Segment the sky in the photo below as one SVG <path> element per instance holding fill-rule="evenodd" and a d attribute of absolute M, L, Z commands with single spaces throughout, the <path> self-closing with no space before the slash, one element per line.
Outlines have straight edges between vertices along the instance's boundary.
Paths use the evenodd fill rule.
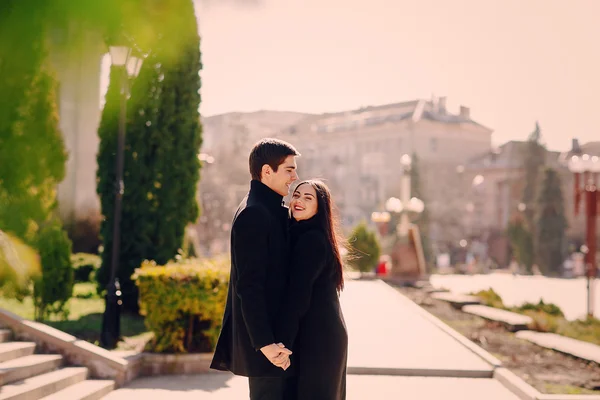
<path fill-rule="evenodd" d="M 457 112 L 460 105 L 469 107 L 474 120 L 494 130 L 493 141 L 496 146 L 510 140 L 525 140 L 538 120 L 544 141 L 551 150 L 567 150 L 574 136 L 582 142 L 600 140 L 600 22 L 600 0 L 246 0 L 195 0 L 200 32 L 203 65 L 201 115 L 206 116 L 235 111 L 278 110 L 321 113 L 444 95 L 450 112 Z"/>

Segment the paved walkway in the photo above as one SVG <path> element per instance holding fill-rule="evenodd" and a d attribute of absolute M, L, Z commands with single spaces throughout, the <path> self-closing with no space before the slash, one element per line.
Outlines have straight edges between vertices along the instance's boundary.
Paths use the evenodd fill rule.
<path fill-rule="evenodd" d="M 347 387 L 347 400 L 469 400 L 519 400 L 497 381 L 492 379 L 461 378 L 411 377 L 383 376 L 349 375 Z M 136 399 L 151 400 L 196 400 L 200 399 L 213 400 L 241 400 L 248 399 L 248 379 L 222 373 L 211 374 L 188 376 L 165 376 L 150 378 L 142 378 L 133 382 L 127 387 L 113 392 L 104 398 L 104 400 L 132 400 Z"/>
<path fill-rule="evenodd" d="M 440 329 L 418 312 L 419 307 L 403 296 L 397 291 L 381 281 L 349 281 L 342 297 L 342 303 L 349 335 L 349 369 L 369 370 L 388 369 L 388 373 L 407 375 L 466 376 L 472 377 L 491 376 L 493 370 L 489 364 L 445 332 Z"/>
<path fill-rule="evenodd" d="M 492 374 L 492 366 L 429 319 L 418 306 L 381 281 L 349 281 L 341 299 L 349 334 L 349 353 L 348 400 L 363 400 L 371 398 L 379 400 L 396 399 L 410 399 L 427 400 L 431 399 L 492 400 L 518 400 L 497 381 L 486 377 Z M 168 376 L 139 379 L 107 396 L 105 400 L 130 400 L 134 397 L 146 399 L 205 399 L 209 400 L 248 399 L 247 379 L 229 374 L 218 372 L 193 376 Z"/>

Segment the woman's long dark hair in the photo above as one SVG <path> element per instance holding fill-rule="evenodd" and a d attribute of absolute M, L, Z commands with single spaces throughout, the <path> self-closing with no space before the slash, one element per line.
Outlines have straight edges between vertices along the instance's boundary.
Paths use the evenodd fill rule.
<path fill-rule="evenodd" d="M 343 237 L 339 234 L 337 217 L 334 213 L 334 205 L 329 188 L 321 180 L 308 180 L 300 182 L 296 187 L 295 191 L 302 185 L 307 184 L 311 185 L 315 190 L 317 199 L 317 214 L 314 216 L 324 231 L 332 251 L 335 265 L 336 286 L 338 293 L 342 291 L 344 287 L 343 266 L 342 258 L 340 252 L 340 246 L 344 245 Z"/>

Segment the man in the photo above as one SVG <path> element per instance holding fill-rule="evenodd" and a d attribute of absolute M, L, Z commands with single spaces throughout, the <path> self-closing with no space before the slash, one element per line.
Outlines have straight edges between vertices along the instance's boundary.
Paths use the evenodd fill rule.
<path fill-rule="evenodd" d="M 288 209 L 283 206 L 283 197 L 288 194 L 290 186 L 297 178 L 295 158 L 300 155 L 291 144 L 275 139 L 263 139 L 254 146 L 249 157 L 249 167 L 252 179 L 249 192 L 240 205 L 234 217 L 231 235 L 231 271 L 228 295 L 221 331 L 211 366 L 214 369 L 230 371 L 237 375 L 249 377 L 250 400 L 282 400 L 285 383 L 284 372 L 290 365 L 289 357 L 291 351 L 275 341 L 273 328 L 282 300 L 288 277 L 289 252 L 287 237 Z"/>

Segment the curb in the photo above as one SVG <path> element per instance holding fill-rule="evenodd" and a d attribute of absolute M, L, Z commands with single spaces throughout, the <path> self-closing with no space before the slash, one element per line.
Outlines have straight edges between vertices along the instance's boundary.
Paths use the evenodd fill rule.
<path fill-rule="evenodd" d="M 522 400 L 536 400 L 541 393 L 508 369 L 503 367 L 498 367 L 494 372 L 494 379 L 498 380 L 502 385 Z"/>
<path fill-rule="evenodd" d="M 426 377 L 462 378 L 493 378 L 493 371 L 479 370 L 454 370 L 438 369 L 394 368 L 364 367 L 349 367 L 347 369 L 347 375 L 360 375 L 383 376 L 403 376 Z"/>

